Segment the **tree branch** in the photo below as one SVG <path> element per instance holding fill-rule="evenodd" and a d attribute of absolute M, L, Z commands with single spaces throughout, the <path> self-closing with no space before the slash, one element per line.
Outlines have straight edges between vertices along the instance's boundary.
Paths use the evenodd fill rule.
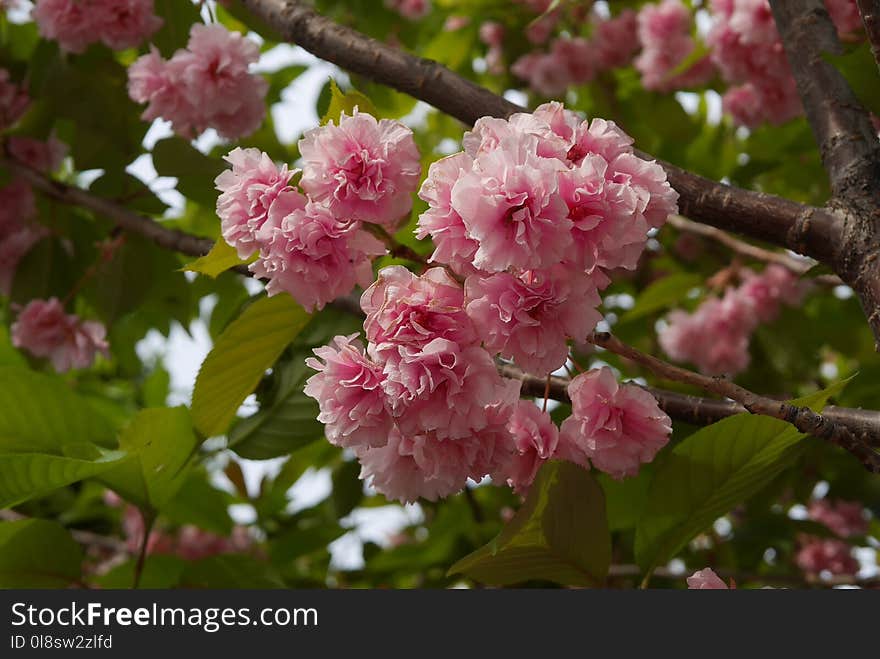
<path fill-rule="evenodd" d="M 654 387 L 642 387 L 655 397 L 661 409 L 674 419 L 697 426 L 709 425 L 725 418 L 748 411 L 744 406 L 734 400 L 699 397 Z M 880 412 L 876 411 L 841 407 L 831 405 L 822 410 L 822 415 L 831 421 L 845 426 L 857 437 L 865 443 L 880 447 Z M 524 372 L 514 365 L 502 364 L 497 368 L 503 376 L 521 381 L 521 390 L 524 395 L 543 399 L 547 379 Z M 554 400 L 566 403 L 571 403 L 567 390 L 570 379 L 554 376 L 550 380 L 549 397 Z"/>
<path fill-rule="evenodd" d="M 858 6 L 875 61 L 880 69 L 880 0 L 857 0 Z"/>
<path fill-rule="evenodd" d="M 738 402 L 750 413 L 773 417 L 788 422 L 802 432 L 820 438 L 847 450 L 860 460 L 865 468 L 874 473 L 880 473 L 880 454 L 873 450 L 870 445 L 850 431 L 847 427 L 809 409 L 758 395 L 726 379 L 706 376 L 675 366 L 625 344 L 609 333 L 595 332 L 589 340 L 596 345 L 646 367 L 659 377 L 691 385 Z"/>
<path fill-rule="evenodd" d="M 808 119 L 818 142 L 823 163 L 829 175 L 834 196 L 846 201 L 861 200 L 876 189 L 880 180 L 880 144 L 868 114 L 842 75 L 823 55 L 830 54 L 842 54 L 842 48 L 835 28 L 822 0 L 771 0 L 771 6 Z"/>
<path fill-rule="evenodd" d="M 213 241 L 163 226 L 151 218 L 132 211 L 123 206 L 112 201 L 92 194 L 78 187 L 56 181 L 6 155 L 0 155 L 0 166 L 9 170 L 15 175 L 27 181 L 31 186 L 45 195 L 59 202 L 85 209 L 101 215 L 114 222 L 124 230 L 142 235 L 160 247 L 192 256 L 200 256 L 206 254 L 213 245 Z"/>

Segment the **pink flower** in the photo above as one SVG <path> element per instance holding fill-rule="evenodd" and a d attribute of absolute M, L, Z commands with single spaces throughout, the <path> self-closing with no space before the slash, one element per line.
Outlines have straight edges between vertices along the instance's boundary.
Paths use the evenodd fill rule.
<path fill-rule="evenodd" d="M 737 125 L 753 128 L 757 127 L 765 120 L 766 112 L 759 93 L 756 87 L 750 83 L 729 88 L 722 97 L 722 105 L 723 111 L 731 116 Z"/>
<path fill-rule="evenodd" d="M 512 267 L 527 269 L 551 267 L 563 259 L 568 248 L 572 223 L 567 217 L 568 209 L 558 190 L 558 174 L 566 168 L 563 162 L 537 156 L 538 139 L 532 135 L 518 134 L 503 139 L 495 150 L 476 157 L 474 169 L 459 178 L 452 188 L 452 207 L 461 217 L 470 237 L 480 244 L 474 256 L 474 265 L 479 269 L 497 272 Z"/>
<path fill-rule="evenodd" d="M 613 18 L 597 20 L 594 27 L 593 36 L 593 47 L 597 60 L 597 66 L 600 70 L 623 67 L 629 64 L 638 48 L 637 25 L 637 17 L 634 11 L 627 9 Z"/>
<path fill-rule="evenodd" d="M 24 115 L 30 103 L 30 99 L 24 87 L 17 84 L 11 81 L 9 72 L 6 69 L 0 68 L 0 130 L 4 130 L 12 126 Z"/>
<path fill-rule="evenodd" d="M 853 557 L 850 546 L 845 541 L 834 539 L 820 539 L 811 537 L 806 539 L 796 555 L 795 559 L 798 566 L 805 572 L 809 574 L 818 575 L 826 571 L 833 575 L 855 575 L 859 569 L 858 561 Z"/>
<path fill-rule="evenodd" d="M 805 289 L 796 276 L 786 267 L 776 264 L 770 264 L 759 275 L 747 270 L 740 272 L 745 281 L 737 290 L 737 294 L 742 297 L 743 303 L 751 307 L 761 322 L 768 322 L 776 318 L 781 302 L 791 306 L 797 306 L 801 301 L 805 293 Z"/>
<path fill-rule="evenodd" d="M 429 205 L 428 209 L 419 216 L 416 237 L 422 239 L 431 236 L 435 249 L 429 260 L 447 265 L 459 274 L 466 275 L 475 272 L 473 257 L 479 247 L 478 243 L 467 235 L 467 230 L 460 216 L 452 207 L 451 195 L 454 184 L 464 173 L 470 171 L 473 165 L 472 157 L 462 152 L 441 159 L 431 164 L 426 178 L 417 195 Z"/>
<path fill-rule="evenodd" d="M 623 153 L 610 162 L 606 176 L 611 187 L 621 190 L 618 194 L 623 195 L 633 194 L 637 200 L 636 207 L 651 227 L 656 228 L 662 227 L 669 215 L 677 212 L 678 193 L 668 183 L 665 170 L 654 161 L 646 161 L 630 153 Z"/>
<path fill-rule="evenodd" d="M 313 199 L 324 202 L 340 218 L 361 220 L 380 224 L 391 230 L 395 229 L 399 222 L 412 208 L 412 194 L 418 185 L 421 170 L 419 156 L 411 130 L 398 121 L 383 119 L 378 121 L 371 115 L 355 111 L 353 116 L 342 115 L 338 126 L 331 123 L 306 132 L 299 144 L 304 163 L 301 185 Z"/>
<path fill-rule="evenodd" d="M 436 339 L 444 339 L 464 347 L 477 343 L 475 330 L 464 308 L 464 292 L 460 284 L 450 277 L 443 268 L 431 268 L 419 277 L 402 266 L 388 266 L 379 271 L 377 279 L 362 295 L 360 303 L 366 317 L 364 325 L 367 340 L 372 344 L 374 354 L 396 353 L 396 346 L 401 345 L 411 348 L 423 347 Z"/>
<path fill-rule="evenodd" d="M 110 48 L 116 50 L 137 47 L 161 27 L 163 21 L 154 14 L 154 0 L 36 0 L 33 16 L 38 25 L 41 36 L 58 41 L 61 48 L 69 52 L 79 53 L 85 50 L 88 45 L 101 41 Z"/>
<path fill-rule="evenodd" d="M 852 37 L 853 33 L 859 34 L 863 29 L 863 25 L 858 6 L 855 0 L 825 0 L 825 4 L 841 38 Z"/>
<path fill-rule="evenodd" d="M 489 47 L 502 47 L 505 30 L 503 25 L 495 21 L 486 21 L 480 25 L 478 34 L 481 41 Z"/>
<path fill-rule="evenodd" d="M 729 589 L 728 585 L 722 581 L 710 567 L 696 572 L 691 576 L 687 578 L 688 589 Z"/>
<path fill-rule="evenodd" d="M 297 170 L 290 171 L 285 164 L 278 168 L 268 155 L 253 148 L 246 149 L 236 148 L 224 158 L 233 167 L 221 173 L 215 180 L 216 188 L 222 192 L 217 201 L 217 213 L 221 220 L 221 233 L 226 242 L 235 247 L 240 258 L 246 259 L 260 247 L 257 235 L 269 218 L 271 208 L 279 197 L 285 197 L 274 211 L 286 214 L 305 207 L 306 199 L 288 185 Z"/>
<path fill-rule="evenodd" d="M 619 385 L 608 366 L 580 374 L 572 380 L 568 387 L 573 413 L 562 425 L 560 436 L 560 456 L 583 465 L 588 457 L 594 466 L 618 480 L 637 474 L 640 464 L 651 462 L 657 453 L 668 441 L 672 428 L 670 419 L 660 408 L 652 395 L 636 385 Z"/>
<path fill-rule="evenodd" d="M 180 49 L 166 62 L 154 48 L 132 64 L 129 70 L 129 96 L 138 103 L 149 103 L 142 116 L 146 120 L 161 118 L 171 121 L 175 132 L 190 139 L 210 127 L 214 127 L 223 138 L 236 139 L 254 132 L 261 124 L 265 115 L 265 98 L 269 83 L 259 75 L 249 73 L 248 68 L 259 58 L 259 46 L 237 33 L 232 33 L 220 24 L 204 25 L 192 25 L 187 49 Z"/>
<path fill-rule="evenodd" d="M 67 146 L 51 136 L 47 142 L 23 136 L 11 136 L 8 141 L 8 151 L 16 159 L 30 167 L 45 173 L 49 173 L 58 169 L 67 153 Z"/>
<path fill-rule="evenodd" d="M 372 362 L 364 353 L 363 347 L 354 334 L 348 337 L 336 336 L 333 340 L 333 345 L 315 349 L 314 353 L 320 359 L 310 358 L 306 360 L 306 365 L 319 372 L 306 382 L 304 393 L 318 401 L 320 408 L 318 420 L 326 426 L 326 437 L 332 444 L 346 448 L 360 449 L 381 447 L 387 443 L 393 421 L 387 409 L 382 384 L 385 378 L 381 365 Z"/>
<path fill-rule="evenodd" d="M 595 118 L 589 123 L 585 121 L 578 125 L 572 139 L 572 143 L 566 157 L 575 165 L 579 164 L 588 154 L 596 154 L 609 163 L 613 161 L 620 155 L 633 153 L 633 139 L 618 127 L 613 121 L 609 121 L 599 118 Z"/>
<path fill-rule="evenodd" d="M 35 356 L 49 358 L 55 370 L 64 373 L 72 368 L 85 368 L 90 366 L 98 352 L 107 354 L 108 346 L 105 340 L 105 329 L 102 324 L 92 321 L 83 322 L 76 316 L 66 315 L 60 302 L 55 297 L 48 300 L 32 300 L 21 311 L 16 322 L 12 324 L 11 335 L 13 345 L 26 350 Z"/>
<path fill-rule="evenodd" d="M 528 82 L 532 90 L 546 97 L 555 97 L 564 93 L 570 83 L 570 78 L 567 70 L 554 55 L 536 52 L 532 52 L 522 56 L 515 61 L 510 70 L 514 75 Z"/>
<path fill-rule="evenodd" d="M 840 500 L 832 502 L 825 499 L 811 501 L 808 508 L 809 517 L 813 520 L 823 524 L 839 536 L 843 538 L 864 535 L 868 532 L 869 522 L 865 515 L 865 508 L 860 503 Z"/>
<path fill-rule="evenodd" d="M 249 266 L 254 275 L 270 279 L 265 289 L 271 295 L 286 291 L 307 310 L 321 309 L 329 302 L 350 292 L 355 285 L 368 286 L 372 278 L 371 258 L 385 253 L 385 248 L 379 240 L 361 228 L 360 223 L 340 221 L 325 205 L 310 200 L 302 207 L 293 194 L 276 199 L 275 204 L 284 203 L 287 214 L 273 210 L 269 215 L 275 221 L 262 227 L 259 237 L 261 248 L 259 259 Z M 286 206 L 288 199 L 297 202 Z"/>
<path fill-rule="evenodd" d="M 660 4 L 647 4 L 638 13 L 638 34 L 642 47 L 642 53 L 634 60 L 635 67 L 642 75 L 642 84 L 648 89 L 664 92 L 697 85 L 707 82 L 713 74 L 714 69 L 708 57 L 702 58 L 682 73 L 673 74 L 674 70 L 689 57 L 696 47 L 693 39 L 690 35 L 692 18 L 689 10 L 678 0 L 664 0 Z"/>
<path fill-rule="evenodd" d="M 513 449 L 508 459 L 502 462 L 492 477 L 495 481 L 508 483 L 515 491 L 522 493 L 526 492 L 543 464 L 555 455 L 559 439 L 558 430 L 548 414 L 541 411 L 532 401 L 520 400 L 516 404 L 507 427 L 510 433 Z"/>
<path fill-rule="evenodd" d="M 431 10 L 431 4 L 430 0 L 385 0 L 385 6 L 397 12 L 403 17 L 409 20 L 418 20 L 425 17 Z"/>
<path fill-rule="evenodd" d="M 601 302 L 595 285 L 589 276 L 558 266 L 550 271 L 526 271 L 517 276 L 505 272 L 484 276 L 476 275 L 469 277 L 466 283 L 467 312 L 489 351 L 510 359 L 527 372 L 543 376 L 563 366 L 568 356 L 567 338 L 584 341 L 602 316 L 596 309 Z"/>

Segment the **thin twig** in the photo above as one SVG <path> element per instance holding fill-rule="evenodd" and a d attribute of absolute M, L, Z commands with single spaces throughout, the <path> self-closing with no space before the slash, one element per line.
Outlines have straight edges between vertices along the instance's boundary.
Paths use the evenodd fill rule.
<path fill-rule="evenodd" d="M 156 520 L 156 514 L 151 511 L 140 510 L 143 523 L 143 537 L 141 541 L 134 572 L 134 576 L 132 589 L 137 589 L 139 588 L 146 559 L 150 536 L 154 524 Z"/>

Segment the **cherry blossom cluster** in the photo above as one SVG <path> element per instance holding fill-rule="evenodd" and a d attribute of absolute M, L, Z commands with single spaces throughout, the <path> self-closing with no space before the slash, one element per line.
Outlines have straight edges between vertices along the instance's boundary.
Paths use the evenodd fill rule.
<path fill-rule="evenodd" d="M 746 268 L 739 272 L 744 282 L 737 288 L 728 287 L 723 297 L 711 297 L 705 301 L 691 314 L 680 310 L 673 311 L 666 318 L 666 326 L 659 332 L 659 341 L 662 348 L 672 360 L 694 363 L 702 373 L 709 375 L 735 375 L 745 370 L 750 363 L 749 346 L 751 336 L 760 323 L 770 322 L 776 318 L 782 304 L 793 306 L 799 304 L 805 293 L 805 287 L 789 269 L 777 264 L 770 264 L 759 275 Z"/>
<path fill-rule="evenodd" d="M 153 35 L 162 26 L 163 20 L 154 14 L 154 0 L 36 0 L 33 15 L 42 37 L 57 41 L 62 50 L 74 53 L 81 53 L 91 44 L 101 42 L 114 51 L 137 47 Z"/>
<path fill-rule="evenodd" d="M 585 122 L 556 102 L 539 106 L 533 114 L 519 113 L 506 120 L 483 117 L 463 139 L 464 150 L 433 163 L 418 195 L 429 205 L 418 221 L 417 238 L 431 237 L 435 248 L 430 261 L 444 264 L 465 280 L 466 312 L 475 322 L 481 339 L 491 352 L 512 360 L 527 371 L 542 376 L 563 366 L 568 355 L 567 340 L 583 341 L 599 320 L 599 291 L 610 282 L 605 272 L 618 268 L 635 269 L 650 227 L 660 227 L 676 208 L 677 194 L 669 185 L 662 167 L 633 155 L 632 139 L 611 122 L 600 119 Z"/>
<path fill-rule="evenodd" d="M 318 348 L 306 364 L 319 372 L 308 380 L 304 392 L 317 400 L 329 442 L 354 451 L 362 466 L 361 477 L 390 499 L 406 502 L 422 497 L 433 501 L 460 491 L 470 478 L 477 481 L 488 475 L 520 492 L 527 491 L 541 465 L 549 459 L 567 459 L 588 468 L 590 463 L 618 478 L 634 474 L 641 462 L 648 462 L 667 440 L 672 426 L 648 393 L 633 385 L 618 385 L 608 368 L 579 375 L 569 387 L 575 413 L 559 433 L 548 414 L 529 401 L 519 399 L 519 382 L 500 376 L 491 355 L 480 344 L 478 329 L 465 311 L 465 289 L 443 268 L 435 267 L 418 276 L 399 265 L 381 269 L 376 282 L 365 291 L 360 301 L 365 317 L 366 348 L 354 336 L 337 336 L 331 345 Z"/>
<path fill-rule="evenodd" d="M 11 328 L 11 338 L 14 346 L 25 350 L 36 357 L 49 359 L 54 369 L 60 373 L 75 369 L 86 368 L 91 365 L 98 353 L 107 354 L 108 345 L 105 339 L 106 333 L 105 327 L 97 321 L 82 321 L 78 316 L 65 314 L 63 304 L 55 297 L 46 300 L 36 299 L 31 301 L 21 310 Z"/>
<path fill-rule="evenodd" d="M 825 499 L 819 499 L 810 503 L 808 510 L 809 518 L 824 525 L 836 534 L 839 538 L 822 538 L 806 535 L 799 538 L 800 547 L 795 558 L 797 565 L 807 573 L 815 575 L 827 572 L 833 575 L 852 575 L 859 571 L 858 561 L 853 557 L 851 547 L 844 539 L 867 534 L 869 522 L 864 509 L 859 503 L 838 500 L 832 502 Z"/>
<path fill-rule="evenodd" d="M 329 302 L 352 291 L 356 284 L 365 288 L 373 281 L 372 258 L 386 253 L 385 246 L 366 226 L 380 232 L 394 231 L 402 219 L 410 213 L 421 170 L 419 156 L 411 131 L 400 122 L 375 118 L 357 111 L 351 116 L 342 115 L 337 125 L 333 122 L 307 132 L 298 145 L 304 162 L 298 190 L 289 183 L 298 171 L 276 166 L 268 156 L 255 149 L 235 149 L 225 158 L 233 167 L 216 178 L 217 189 L 221 191 L 217 204 L 223 238 L 245 259 L 257 252 L 259 258 L 249 267 L 255 275 L 268 279 L 267 291 L 271 294 L 286 291 L 308 310 L 319 309 Z"/>
<path fill-rule="evenodd" d="M 251 134 L 259 128 L 266 114 L 265 98 L 269 85 L 262 76 L 250 72 L 249 67 L 259 59 L 259 48 L 256 43 L 218 24 L 207 25 L 197 24 L 192 26 L 187 47 L 177 51 L 166 61 L 155 47 L 128 67 L 128 92 L 133 101 L 148 104 L 141 118 L 149 121 L 160 118 L 170 121 L 175 132 L 183 137 L 192 138 L 209 128 L 215 128 L 222 138 L 235 139 Z"/>
<path fill-rule="evenodd" d="M 13 278 L 21 259 L 41 240 L 48 235 L 47 229 L 36 222 L 36 205 L 33 192 L 29 184 L 21 178 L 14 178 L 10 183 L 0 189 L 0 294 L 10 295 Z M 26 165 L 45 173 L 55 171 L 60 165 L 66 153 L 66 146 L 52 138 L 45 142 L 31 138 L 20 136 L 14 136 L 7 139 L 6 147 L 9 154 Z"/>
<path fill-rule="evenodd" d="M 555 96 L 563 93 L 569 86 L 590 83 L 599 72 L 628 65 L 638 49 L 638 41 L 634 37 L 636 29 L 636 13 L 626 9 L 614 18 L 605 19 L 595 15 L 591 16 L 592 32 L 590 38 L 561 36 L 553 41 L 548 52 L 535 51 L 522 56 L 511 66 L 511 73 L 528 82 L 532 89 L 547 96 Z M 487 58 L 490 65 L 501 61 L 500 44 L 483 39 L 490 47 Z"/>

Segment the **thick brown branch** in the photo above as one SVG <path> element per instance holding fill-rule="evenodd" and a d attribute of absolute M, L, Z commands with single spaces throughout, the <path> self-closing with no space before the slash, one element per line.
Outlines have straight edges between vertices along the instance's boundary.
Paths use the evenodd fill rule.
<path fill-rule="evenodd" d="M 654 387 L 643 387 L 656 398 L 661 409 L 674 419 L 699 426 L 709 425 L 724 418 L 747 412 L 744 406 L 733 400 L 699 397 Z M 865 442 L 880 447 L 880 412 L 853 408 L 840 407 L 831 405 L 826 407 L 822 413 L 824 417 L 838 424 L 846 426 L 852 433 Z M 501 375 L 522 381 L 522 394 L 543 399 L 547 379 L 525 373 L 514 365 L 499 365 Z M 570 403 L 567 389 L 570 379 L 555 376 L 550 379 L 549 397 L 557 401 Z"/>
<path fill-rule="evenodd" d="M 869 116 L 842 75 L 824 56 L 843 52 L 836 30 L 822 0 L 771 0 L 771 6 L 807 116 L 817 140 L 824 166 L 828 172 L 835 197 L 848 201 L 862 199 L 876 189 L 880 180 L 880 146 Z"/>
<path fill-rule="evenodd" d="M 483 116 L 505 117 L 525 109 L 465 79 L 436 62 L 411 55 L 323 17 L 299 0 L 241 0 L 242 4 L 292 42 L 319 57 L 354 72 L 413 96 L 470 125 Z M 822 261 L 829 259 L 835 229 L 834 215 L 825 210 L 806 206 L 770 195 L 738 189 L 691 173 L 669 163 L 659 161 L 667 173 L 670 183 L 679 193 L 682 213 L 697 221 L 782 246 Z M 642 157 L 653 159 L 651 155 L 639 153 Z"/>
<path fill-rule="evenodd" d="M 659 377 L 691 385 L 738 402 L 750 413 L 773 417 L 788 422 L 802 432 L 830 442 L 843 448 L 859 459 L 866 468 L 873 473 L 880 473 L 880 454 L 873 450 L 867 442 L 850 431 L 847 427 L 809 409 L 758 395 L 726 379 L 706 376 L 675 366 L 625 344 L 609 333 L 597 332 L 590 339 L 592 343 L 643 366 Z"/>
<path fill-rule="evenodd" d="M 880 0 L 857 0 L 857 2 L 875 61 L 880 69 Z"/>
<path fill-rule="evenodd" d="M 213 241 L 163 226 L 151 218 L 132 211 L 110 200 L 94 195 L 83 189 L 53 180 L 7 156 L 0 156 L 0 167 L 7 169 L 17 176 L 25 180 L 34 188 L 48 197 L 60 202 L 88 210 L 100 215 L 112 221 L 124 230 L 142 235 L 161 247 L 192 256 L 200 256 L 207 253 L 213 245 Z"/>

